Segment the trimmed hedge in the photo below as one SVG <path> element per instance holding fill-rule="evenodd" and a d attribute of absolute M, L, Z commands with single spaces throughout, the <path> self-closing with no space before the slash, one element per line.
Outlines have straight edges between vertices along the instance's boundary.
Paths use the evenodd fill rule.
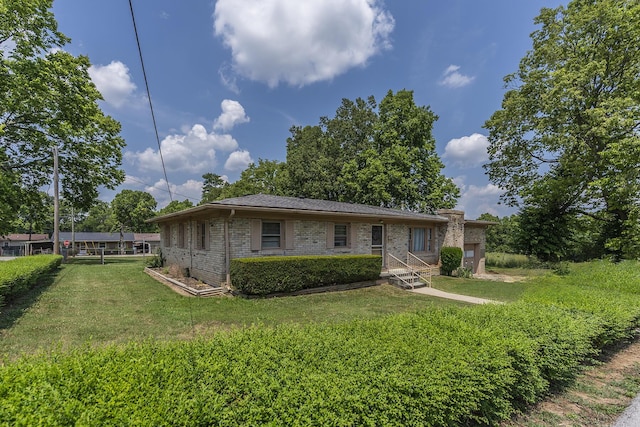
<path fill-rule="evenodd" d="M 448 276 L 451 276 L 453 271 L 460 267 L 463 255 L 462 249 L 458 247 L 443 247 L 440 254 L 441 262 L 441 273 Z"/>
<path fill-rule="evenodd" d="M 495 425 L 574 379 L 582 367 L 581 363 L 597 355 L 605 345 L 626 336 L 640 325 L 640 294 L 614 289 L 615 274 L 589 286 L 579 281 L 581 276 L 546 277 L 526 295 L 526 300 L 510 304 L 441 309 L 336 324 L 285 325 L 274 328 L 252 328 L 218 334 L 212 338 L 191 341 L 134 343 L 120 347 L 85 349 L 27 358 L 0 367 L 0 425 L 222 425 L 407 425 L 434 426 L 457 425 Z M 629 271 L 623 275 L 630 281 L 617 288 L 635 290 L 640 284 L 640 279 Z"/>
<path fill-rule="evenodd" d="M 88 349 L 27 359 L 0 367 L 0 425 L 233 425 L 495 425 L 574 377 L 582 361 L 598 351 L 591 345 L 597 325 L 589 316 L 534 304 L 518 303 L 387 316 L 383 318 L 336 325 L 287 325 L 272 329 L 256 328 L 216 335 L 213 339 L 167 343 L 151 342 L 99 349 Z"/>
<path fill-rule="evenodd" d="M 379 278 L 382 264 L 381 257 L 376 255 L 340 255 L 338 256 L 290 256 L 247 258 L 235 259 L 231 261 L 230 273 L 233 286 L 242 293 L 250 295 L 265 295 L 282 292 L 292 292 L 305 289 L 337 284 L 345 284 L 363 281 L 375 280 Z"/>
<path fill-rule="evenodd" d="M 45 274 L 59 267 L 62 261 L 62 256 L 56 255 L 37 255 L 17 258 L 13 260 L 0 262 L 0 306 L 5 299 L 9 300 L 25 292 L 37 284 L 38 280 Z"/>

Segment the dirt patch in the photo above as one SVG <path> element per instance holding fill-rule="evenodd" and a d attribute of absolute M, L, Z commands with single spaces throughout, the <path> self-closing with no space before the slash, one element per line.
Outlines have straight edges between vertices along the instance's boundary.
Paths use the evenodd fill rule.
<path fill-rule="evenodd" d="M 579 375 L 574 384 L 563 392 L 554 395 L 535 406 L 527 413 L 517 417 L 510 421 L 502 424 L 502 427 L 523 426 L 562 426 L 583 427 L 610 426 L 615 421 L 631 402 L 640 389 L 640 337 L 617 351 L 613 351 L 606 355 L 602 363 L 587 368 L 583 373 Z"/>

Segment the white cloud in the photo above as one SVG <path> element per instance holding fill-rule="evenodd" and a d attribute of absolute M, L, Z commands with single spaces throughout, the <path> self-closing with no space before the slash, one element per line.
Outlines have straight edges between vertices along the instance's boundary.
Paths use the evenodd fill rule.
<path fill-rule="evenodd" d="M 213 129 L 221 129 L 225 131 L 232 129 L 235 125 L 249 122 L 250 118 L 246 116 L 245 111 L 241 104 L 237 101 L 236 101 L 226 99 L 221 102 L 222 113 L 214 122 Z"/>
<path fill-rule="evenodd" d="M 501 217 L 513 213 L 511 208 L 499 204 L 499 198 L 503 191 L 498 187 L 491 183 L 479 186 L 474 184 L 468 185 L 465 184 L 467 177 L 462 176 L 454 178 L 454 182 L 458 185 L 461 191 L 461 196 L 455 209 L 457 209 L 465 211 L 465 218 L 470 219 L 476 219 L 483 213 L 490 213 Z"/>
<path fill-rule="evenodd" d="M 478 166 L 488 160 L 488 155 L 487 150 L 489 143 L 487 137 L 477 133 L 472 134 L 472 135 L 450 140 L 447 144 L 445 148 L 444 158 L 451 159 L 458 167 L 473 167 Z"/>
<path fill-rule="evenodd" d="M 207 132 L 204 126 L 196 123 L 186 134 L 175 134 L 165 137 L 161 143 L 162 155 L 167 171 L 172 172 L 202 173 L 213 170 L 216 164 L 216 150 L 228 152 L 238 148 L 238 143 L 231 135 L 211 133 Z M 141 171 L 162 171 L 162 162 L 158 151 L 150 147 L 140 152 L 127 151 L 124 155 L 125 159 Z"/>
<path fill-rule="evenodd" d="M 243 0 L 218 0 L 215 7 L 214 18 L 215 34 L 223 39 L 224 44 L 231 49 L 233 70 L 238 74 L 253 80 L 265 82 L 271 87 L 276 87 L 281 81 L 297 87 L 319 81 L 329 80 L 356 66 L 364 66 L 369 59 L 380 51 L 391 47 L 389 36 L 396 24 L 391 14 L 379 5 L 379 0 Z M 220 75 L 227 81 L 233 82 L 226 71 Z"/>
<path fill-rule="evenodd" d="M 246 169 L 249 164 L 254 162 L 250 155 L 249 151 L 244 150 L 240 150 L 231 153 L 225 163 L 224 168 L 225 170 L 234 171 L 240 171 Z"/>
<path fill-rule="evenodd" d="M 443 72 L 443 79 L 439 83 L 440 85 L 445 86 L 451 88 L 460 88 L 468 85 L 474 81 L 475 77 L 473 76 L 469 76 L 462 74 L 457 71 L 461 68 L 456 65 L 451 65 Z"/>
<path fill-rule="evenodd" d="M 171 190 L 173 200 L 177 200 L 182 201 L 186 199 L 190 200 L 195 205 L 201 200 L 203 182 L 190 179 L 181 184 L 168 183 Z M 167 185 L 164 179 L 157 180 L 157 182 L 150 186 L 146 186 L 144 190 L 151 194 L 157 201 L 157 208 L 161 209 L 170 203 L 171 199 L 169 196 Z"/>
<path fill-rule="evenodd" d="M 93 82 L 102 95 L 105 101 L 116 108 L 123 106 L 128 101 L 135 90 L 136 86 L 132 81 L 128 67 L 123 63 L 119 61 L 113 61 L 106 66 L 96 65 L 89 67 L 88 72 Z"/>

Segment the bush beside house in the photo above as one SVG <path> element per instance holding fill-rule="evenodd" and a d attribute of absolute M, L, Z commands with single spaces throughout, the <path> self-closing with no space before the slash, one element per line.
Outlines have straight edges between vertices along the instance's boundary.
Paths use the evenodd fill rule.
<path fill-rule="evenodd" d="M 252 295 L 264 295 L 283 292 L 291 292 L 330 285 L 344 284 L 378 279 L 380 275 L 381 257 L 374 255 L 345 255 L 341 256 L 290 256 L 247 258 L 235 259 L 231 261 L 231 281 L 234 287 L 243 294 Z"/>
<path fill-rule="evenodd" d="M 440 254 L 441 262 L 441 273 L 448 276 L 451 276 L 453 271 L 457 270 L 461 265 L 463 253 L 461 248 L 457 247 L 443 247 Z"/>

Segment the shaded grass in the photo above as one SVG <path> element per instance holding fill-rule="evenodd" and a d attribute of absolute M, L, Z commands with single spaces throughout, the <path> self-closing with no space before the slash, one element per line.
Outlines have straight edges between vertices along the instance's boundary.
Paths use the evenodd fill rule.
<path fill-rule="evenodd" d="M 433 307 L 459 305 L 460 303 L 413 294 L 387 285 L 349 291 L 270 299 L 214 298 L 195 298 L 180 295 L 145 274 L 143 258 L 105 258 L 105 265 L 101 265 L 98 259 L 74 259 L 62 266 L 52 284 L 39 286 L 0 312 L 0 360 L 14 359 L 21 354 L 47 351 L 53 348 L 65 349 L 85 345 L 101 345 L 149 339 L 167 340 L 184 339 L 211 334 L 218 331 L 258 324 L 270 326 L 284 323 L 341 322 L 357 318 L 371 318 L 391 313 L 416 311 Z"/>

